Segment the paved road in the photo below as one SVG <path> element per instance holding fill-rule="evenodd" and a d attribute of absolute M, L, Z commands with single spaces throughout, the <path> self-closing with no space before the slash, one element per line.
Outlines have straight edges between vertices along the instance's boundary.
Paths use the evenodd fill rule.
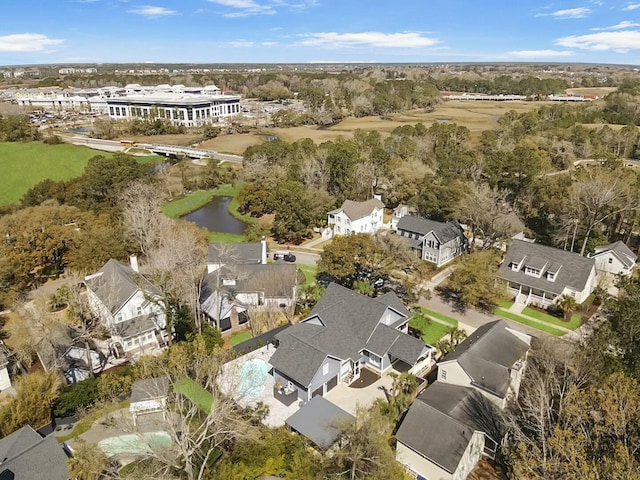
<path fill-rule="evenodd" d="M 434 293 L 430 300 L 420 299 L 419 305 L 457 320 L 472 327 L 477 328 L 487 323 L 497 320 L 503 320 L 516 330 L 538 337 L 545 337 L 559 338 L 547 333 L 507 319 L 490 314 L 487 314 L 471 308 L 462 312 L 456 309 L 452 304 L 445 301 L 438 295 Z"/>
<path fill-rule="evenodd" d="M 298 251 L 294 248 L 276 248 L 278 249 L 273 249 L 268 252 L 268 257 L 272 259 L 274 252 L 289 252 L 293 253 L 296 257 L 296 264 L 306 265 L 315 267 L 321 255 L 318 254 Z"/>

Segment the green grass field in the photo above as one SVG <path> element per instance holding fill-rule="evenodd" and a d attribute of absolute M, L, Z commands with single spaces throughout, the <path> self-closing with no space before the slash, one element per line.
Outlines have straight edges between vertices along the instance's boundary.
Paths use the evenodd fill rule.
<path fill-rule="evenodd" d="M 424 308 L 421 308 L 422 316 L 415 316 L 410 319 L 409 326 L 418 330 L 421 332 L 422 339 L 426 344 L 433 345 L 439 341 L 446 333 L 449 328 L 458 326 L 458 321 L 452 318 Z M 429 317 L 433 317 L 430 321 Z M 439 320 L 439 321 L 432 320 L 434 319 Z"/>
<path fill-rule="evenodd" d="M 213 403 L 213 395 L 190 378 L 185 377 L 175 382 L 174 387 L 174 391 L 183 395 L 195 404 L 201 410 L 205 413 L 210 413 Z"/>
<path fill-rule="evenodd" d="M 305 286 L 313 284 L 316 280 L 317 267 L 313 266 L 304 265 L 298 264 L 297 268 L 302 271 L 305 276 Z"/>
<path fill-rule="evenodd" d="M 522 324 L 545 332 L 557 336 L 561 336 L 565 334 L 565 332 L 555 328 L 553 326 L 530 321 L 526 318 L 508 311 L 501 308 L 496 308 L 493 313 L 498 316 L 515 321 Z"/>
<path fill-rule="evenodd" d="M 47 145 L 41 142 L 0 142 L 0 168 L 3 174 L 0 180 L 0 205 L 17 204 L 24 193 L 37 183 L 46 179 L 58 180 L 66 180 L 82 175 L 89 159 L 98 155 L 110 157 L 111 153 L 94 150 L 84 147 L 67 144 Z M 162 157 L 154 156 L 135 157 L 139 163 L 151 163 L 162 159 Z"/>

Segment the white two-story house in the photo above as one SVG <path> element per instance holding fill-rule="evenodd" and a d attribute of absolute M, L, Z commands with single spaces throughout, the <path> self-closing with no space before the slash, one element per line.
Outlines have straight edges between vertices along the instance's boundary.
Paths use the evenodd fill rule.
<path fill-rule="evenodd" d="M 158 290 L 137 271 L 137 261 L 132 256 L 132 266 L 128 266 L 114 259 L 109 260 L 97 273 L 87 276 L 84 282 L 87 288 L 88 302 L 94 314 L 100 318 L 111 335 L 111 349 L 116 352 L 120 349 L 125 353 L 140 349 L 160 346 L 158 336 L 162 334 L 166 326 L 166 318 L 162 303 L 162 298 Z"/>
<path fill-rule="evenodd" d="M 348 235 L 360 233 L 366 233 L 373 234 L 380 230 L 383 226 L 383 221 L 384 205 L 379 198 L 375 198 L 362 202 L 358 202 L 350 200 L 345 200 L 341 207 L 335 210 L 328 212 L 328 225 L 333 228 L 333 235 Z"/>
<path fill-rule="evenodd" d="M 533 304 L 545 308 L 550 307 L 561 295 L 568 295 L 574 298 L 578 304 L 584 303 L 593 291 L 596 285 L 596 275 L 595 260 L 575 253 L 523 240 L 513 240 L 498 271 L 498 277 L 507 282 L 508 289 L 515 297 L 517 302 L 524 304 Z"/>

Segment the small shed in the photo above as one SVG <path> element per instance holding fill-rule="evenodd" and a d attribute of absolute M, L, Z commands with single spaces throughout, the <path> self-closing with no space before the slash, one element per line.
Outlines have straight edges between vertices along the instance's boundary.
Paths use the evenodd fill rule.
<path fill-rule="evenodd" d="M 170 384 L 169 377 L 160 377 L 136 381 L 132 386 L 130 406 L 130 413 L 132 414 L 134 425 L 137 425 L 137 417 L 142 414 L 162 412 L 163 418 L 166 418 L 166 407 Z"/>
<path fill-rule="evenodd" d="M 324 449 L 328 449 L 337 441 L 340 434 L 340 425 L 355 421 L 353 416 L 321 396 L 315 396 L 295 413 L 287 419 L 285 423 L 293 430 L 299 433 L 307 438 L 316 445 Z"/>

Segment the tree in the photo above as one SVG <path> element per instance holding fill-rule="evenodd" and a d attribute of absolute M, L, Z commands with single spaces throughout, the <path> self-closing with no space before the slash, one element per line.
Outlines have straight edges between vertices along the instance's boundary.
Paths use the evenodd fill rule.
<path fill-rule="evenodd" d="M 456 217 L 471 228 L 472 235 L 471 248 L 475 248 L 477 238 L 481 239 L 482 243 L 481 250 L 493 247 L 499 242 L 506 240 L 514 233 L 512 224 L 508 219 L 509 211 L 506 200 L 506 192 L 493 189 L 485 183 L 468 183 L 466 187 L 465 192 L 458 202 L 456 210 Z"/>
<path fill-rule="evenodd" d="M 577 221 L 584 233 L 584 238 L 580 252 L 581 255 L 585 255 L 588 241 L 595 228 L 620 214 L 631 210 L 636 211 L 640 208 L 640 203 L 637 192 L 634 187 L 634 183 L 625 171 L 612 171 L 603 167 L 595 167 L 584 170 L 570 189 L 566 206 L 569 217 Z"/>
<path fill-rule="evenodd" d="M 499 265 L 500 256 L 498 252 L 491 250 L 486 250 L 464 256 L 448 280 L 448 288 L 457 294 L 460 301 L 466 306 L 478 306 L 489 310 L 499 302 L 506 294 L 504 285 L 498 283 L 496 275 Z"/>
<path fill-rule="evenodd" d="M 90 444 L 80 440 L 80 445 L 74 448 L 74 452 L 67 462 L 70 477 L 76 480 L 95 480 L 101 478 L 109 478 L 102 475 L 108 465 L 108 460 L 106 456 L 97 444 Z M 114 476 L 110 478 L 115 478 L 115 471 Z"/>
<path fill-rule="evenodd" d="M 367 410 L 359 408 L 356 413 L 354 421 L 341 425 L 337 425 L 342 431 L 341 448 L 336 451 L 334 455 L 327 457 L 327 465 L 325 469 L 325 476 L 329 478 L 343 478 L 351 480 L 368 479 L 374 480 L 399 479 L 409 478 L 400 464 L 395 461 L 395 455 L 389 444 L 388 440 L 392 431 L 392 423 L 381 413 L 379 408 L 374 408 Z"/>
<path fill-rule="evenodd" d="M 45 373 L 36 372 L 21 377 L 15 384 L 17 395 L 2 406 L 0 410 L 0 435 L 5 436 L 26 425 L 30 425 L 36 429 L 48 424 L 51 420 L 51 406 L 58 396 L 62 381 L 61 377 L 57 372 Z"/>
<path fill-rule="evenodd" d="M 558 308 L 562 310 L 565 321 L 568 321 L 570 317 L 572 312 L 578 308 L 578 304 L 574 297 L 567 294 L 563 294 L 555 302 Z"/>
<path fill-rule="evenodd" d="M 383 253 L 372 236 L 367 234 L 356 234 L 348 236 L 338 236 L 333 239 L 330 245 L 326 245 L 319 259 L 317 278 L 320 279 L 324 276 L 348 288 L 352 288 L 356 282 L 361 281 L 367 282 L 378 290 L 381 288 L 380 282 L 385 283 L 388 277 L 393 262 L 391 258 Z"/>

